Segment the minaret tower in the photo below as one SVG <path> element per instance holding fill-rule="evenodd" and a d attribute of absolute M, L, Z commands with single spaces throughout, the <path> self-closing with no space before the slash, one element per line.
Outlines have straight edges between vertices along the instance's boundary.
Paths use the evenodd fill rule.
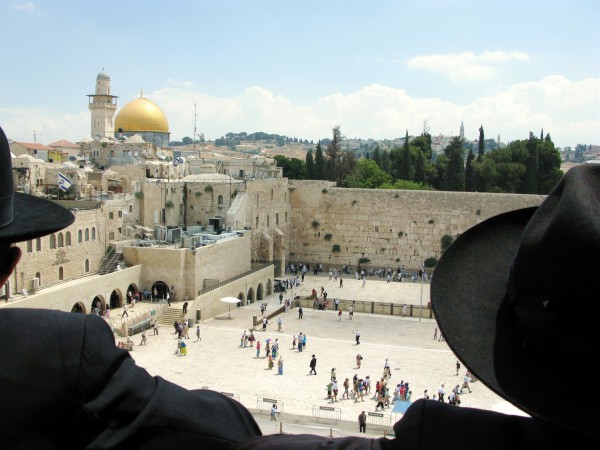
<path fill-rule="evenodd" d="M 106 137 L 114 137 L 114 119 L 117 106 L 117 96 L 110 95 L 110 78 L 103 70 L 97 75 L 96 82 L 95 94 L 87 95 L 89 99 L 89 103 L 88 107 L 91 112 L 91 137 L 95 139 L 100 139 Z"/>
<path fill-rule="evenodd" d="M 461 122 L 460 129 L 460 133 L 459 137 L 462 139 L 464 139 L 464 126 L 463 122 Z"/>

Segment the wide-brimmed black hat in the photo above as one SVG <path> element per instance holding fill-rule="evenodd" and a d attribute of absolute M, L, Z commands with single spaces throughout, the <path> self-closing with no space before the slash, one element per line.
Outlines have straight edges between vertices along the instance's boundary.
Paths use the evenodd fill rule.
<path fill-rule="evenodd" d="M 0 243 L 25 241 L 46 235 L 62 229 L 74 222 L 74 215 L 65 208 L 51 201 L 31 195 L 14 192 L 11 154 L 8 141 L 3 131 L 0 127 Z"/>
<path fill-rule="evenodd" d="M 600 409 L 597 402 L 596 356 L 598 352 L 598 324 L 600 309 L 600 296 L 597 283 L 600 279 L 600 165 L 582 164 L 568 171 L 539 207 L 522 209 L 495 216 L 473 227 L 460 236 L 441 257 L 432 279 L 431 296 L 433 309 L 442 332 L 452 350 L 474 375 L 495 392 L 522 410 L 543 421 L 596 439 L 600 437 Z"/>

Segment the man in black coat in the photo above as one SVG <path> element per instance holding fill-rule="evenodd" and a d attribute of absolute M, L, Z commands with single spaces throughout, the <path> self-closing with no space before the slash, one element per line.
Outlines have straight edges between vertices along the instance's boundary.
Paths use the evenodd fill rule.
<path fill-rule="evenodd" d="M 317 360 L 315 355 L 313 353 L 312 358 L 309 364 L 310 370 L 309 374 L 312 374 L 317 375 L 316 368 Z"/>

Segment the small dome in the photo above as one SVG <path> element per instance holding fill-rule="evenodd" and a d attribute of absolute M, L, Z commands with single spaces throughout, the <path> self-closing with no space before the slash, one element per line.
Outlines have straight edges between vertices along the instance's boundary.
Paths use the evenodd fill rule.
<path fill-rule="evenodd" d="M 145 98 L 141 97 L 126 104 L 117 115 L 115 119 L 115 130 L 121 129 L 125 132 L 143 131 L 169 133 L 169 128 L 167 118 L 161 109 L 155 103 Z"/>
<path fill-rule="evenodd" d="M 106 72 L 104 72 L 104 68 L 97 76 L 97 80 L 105 79 L 106 80 L 110 80 L 110 78 Z"/>

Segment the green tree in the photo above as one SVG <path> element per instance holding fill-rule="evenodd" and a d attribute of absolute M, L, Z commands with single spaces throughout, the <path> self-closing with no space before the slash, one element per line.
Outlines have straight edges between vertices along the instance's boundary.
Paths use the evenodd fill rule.
<path fill-rule="evenodd" d="M 483 125 L 481 125 L 479 129 L 478 151 L 478 156 L 484 156 L 485 148 L 485 139 Z"/>
<path fill-rule="evenodd" d="M 339 167 L 341 155 L 341 131 L 339 126 L 337 126 L 332 129 L 333 137 L 327 148 L 327 151 L 326 178 L 331 181 L 337 181 L 339 178 Z"/>
<path fill-rule="evenodd" d="M 385 183 L 379 186 L 379 189 L 389 189 L 410 190 L 433 190 L 432 187 L 425 184 L 407 180 L 397 180 L 393 183 Z"/>
<path fill-rule="evenodd" d="M 315 180 L 325 180 L 325 161 L 320 141 L 319 141 L 316 148 L 315 159 Z"/>
<path fill-rule="evenodd" d="M 475 190 L 474 179 L 474 173 L 473 162 L 475 157 L 471 146 L 468 152 L 465 168 L 465 190 L 471 192 Z"/>
<path fill-rule="evenodd" d="M 276 155 L 274 158 L 277 163 L 277 166 L 283 168 L 283 177 L 291 179 L 304 179 L 306 171 L 306 167 L 305 162 L 297 158 L 289 158 L 285 156 L 281 155 Z"/>
<path fill-rule="evenodd" d="M 373 152 L 372 160 L 376 162 L 379 167 L 382 168 L 381 154 L 379 146 L 376 146 L 376 147 Z"/>
<path fill-rule="evenodd" d="M 412 176 L 413 172 L 410 149 L 409 141 L 408 130 L 406 130 L 405 138 L 403 148 L 401 152 L 399 169 L 398 172 L 398 178 L 406 180 L 412 180 Z"/>
<path fill-rule="evenodd" d="M 460 137 L 455 137 L 444 151 L 448 161 L 446 171 L 443 178 L 442 186 L 444 190 L 451 191 L 464 191 L 465 187 L 465 174 L 463 153 L 463 149 L 462 145 L 463 141 Z"/>
<path fill-rule="evenodd" d="M 315 164 L 313 158 L 312 149 L 307 152 L 306 157 L 306 172 L 305 179 L 312 180 L 316 179 L 315 174 Z"/>
<path fill-rule="evenodd" d="M 345 186 L 351 188 L 377 188 L 382 184 L 391 182 L 392 178 L 391 175 L 383 171 L 374 160 L 361 159 L 356 164 L 356 165 L 350 174 L 345 178 L 344 183 Z"/>
<path fill-rule="evenodd" d="M 528 157 L 526 165 L 526 171 L 524 176 L 522 193 L 533 194 L 539 194 L 539 188 L 539 141 L 531 131 L 526 145 L 528 152 Z"/>
<path fill-rule="evenodd" d="M 413 148 L 416 155 L 415 157 L 414 170 L 414 174 L 413 178 L 415 182 L 422 183 L 426 183 L 426 172 L 425 161 L 423 153 L 419 147 Z"/>

